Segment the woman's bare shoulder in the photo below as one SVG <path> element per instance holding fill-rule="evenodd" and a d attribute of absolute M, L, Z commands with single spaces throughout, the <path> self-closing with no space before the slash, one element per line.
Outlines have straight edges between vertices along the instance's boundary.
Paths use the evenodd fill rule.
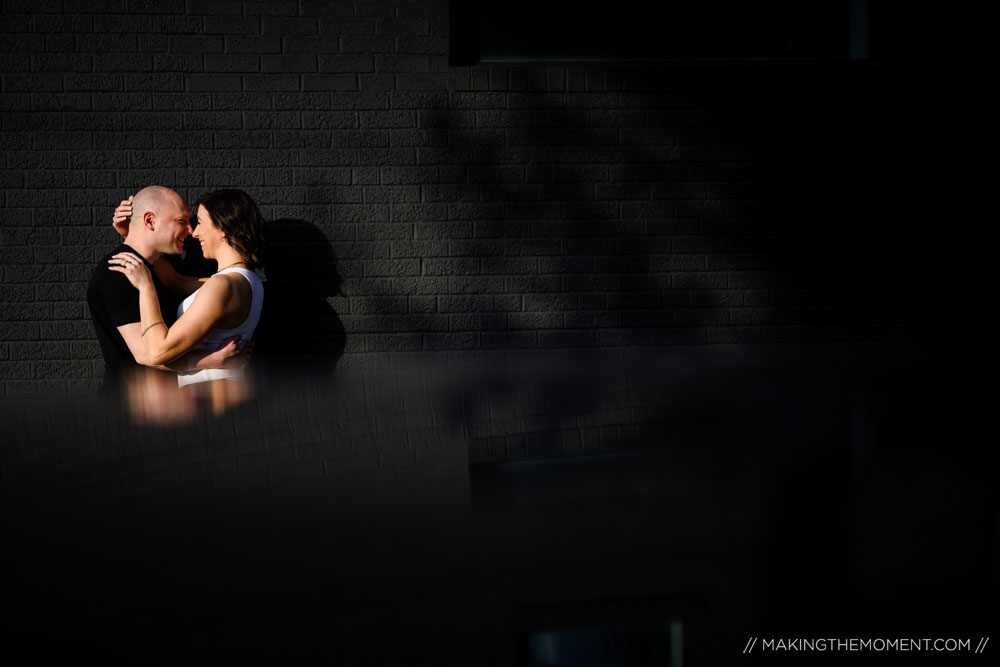
<path fill-rule="evenodd" d="M 238 289 L 228 274 L 216 274 L 206 279 L 197 293 L 197 296 L 206 299 L 227 299 Z"/>
<path fill-rule="evenodd" d="M 213 291 L 224 298 L 241 297 L 251 293 L 250 285 L 246 278 L 237 272 L 229 272 L 213 275 L 204 285 L 213 285 Z"/>

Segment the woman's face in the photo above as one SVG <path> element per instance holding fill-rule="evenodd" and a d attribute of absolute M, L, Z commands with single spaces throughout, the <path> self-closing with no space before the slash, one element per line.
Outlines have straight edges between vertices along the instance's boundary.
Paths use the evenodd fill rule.
<path fill-rule="evenodd" d="M 198 206 L 197 219 L 198 223 L 191 235 L 200 242 L 203 256 L 208 259 L 212 259 L 216 258 L 218 249 L 221 245 L 226 244 L 225 237 L 222 231 L 215 225 L 210 216 L 203 206 Z"/>

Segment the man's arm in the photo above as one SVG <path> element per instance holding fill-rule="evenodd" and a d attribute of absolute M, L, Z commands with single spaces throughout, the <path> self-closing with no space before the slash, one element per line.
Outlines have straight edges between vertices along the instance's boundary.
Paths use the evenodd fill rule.
<path fill-rule="evenodd" d="M 208 278 L 204 278 L 179 274 L 169 261 L 161 257 L 153 266 L 158 278 L 170 291 L 180 296 L 188 296 L 200 287 Z"/>
<path fill-rule="evenodd" d="M 166 364 L 152 364 L 142 341 L 140 323 L 135 322 L 117 327 L 137 363 L 144 366 L 171 371 L 197 370 L 213 368 L 236 368 L 247 364 L 252 354 L 252 341 L 245 343 L 236 337 L 230 339 L 216 351 L 192 351 Z"/>

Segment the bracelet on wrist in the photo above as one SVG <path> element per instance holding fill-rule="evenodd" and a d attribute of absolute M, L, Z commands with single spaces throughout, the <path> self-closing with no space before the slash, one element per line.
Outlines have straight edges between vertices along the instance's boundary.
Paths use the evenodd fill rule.
<path fill-rule="evenodd" d="M 141 334 L 141 337 L 144 337 L 149 330 L 154 327 L 161 324 L 164 324 L 164 322 L 160 321 L 152 324 L 151 324 L 144 329 Z"/>

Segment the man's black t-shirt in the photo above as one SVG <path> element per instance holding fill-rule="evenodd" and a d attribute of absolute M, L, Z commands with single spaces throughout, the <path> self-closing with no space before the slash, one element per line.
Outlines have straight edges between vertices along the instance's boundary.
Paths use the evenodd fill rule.
<path fill-rule="evenodd" d="M 95 268 L 88 287 L 87 298 L 92 320 L 105 360 L 105 374 L 103 390 L 117 387 L 124 371 L 138 366 L 125 341 L 117 330 L 119 326 L 140 321 L 139 293 L 125 275 L 109 269 L 108 260 L 117 253 L 131 252 L 137 256 L 143 257 L 128 245 L 123 244 L 101 259 Z M 164 321 L 169 326 L 175 321 L 178 300 L 171 295 L 153 271 L 153 267 L 143 258 L 152 275 Z"/>

